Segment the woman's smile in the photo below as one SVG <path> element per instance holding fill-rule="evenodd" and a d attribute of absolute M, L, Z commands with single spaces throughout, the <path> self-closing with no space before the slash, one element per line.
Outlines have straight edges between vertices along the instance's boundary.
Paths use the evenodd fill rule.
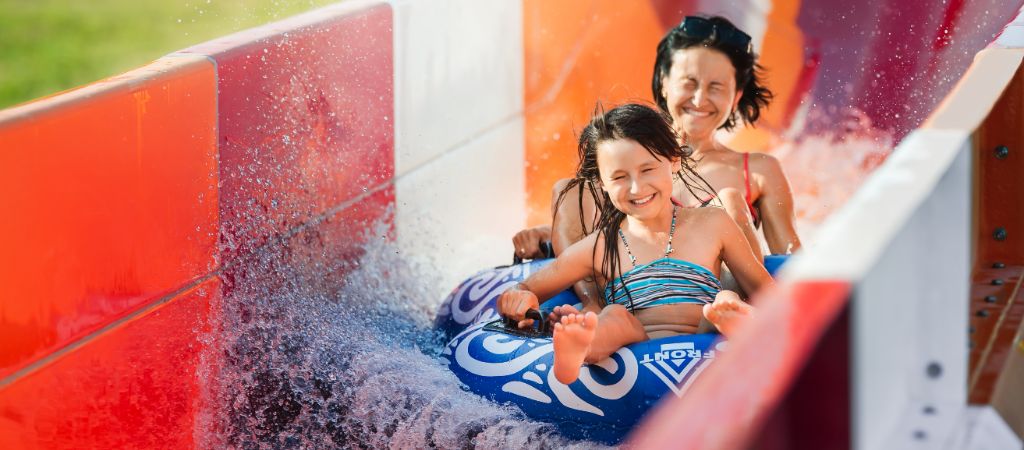
<path fill-rule="evenodd" d="M 705 118 L 712 117 L 715 113 L 712 111 L 701 111 L 701 110 L 688 107 L 684 107 L 683 110 L 684 114 L 697 118 Z"/>

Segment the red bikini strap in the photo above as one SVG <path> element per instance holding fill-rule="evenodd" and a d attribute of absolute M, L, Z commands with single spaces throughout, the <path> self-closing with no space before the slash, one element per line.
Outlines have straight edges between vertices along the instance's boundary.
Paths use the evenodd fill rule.
<path fill-rule="evenodd" d="M 743 153 L 743 163 L 744 167 L 743 172 L 745 184 L 746 192 L 746 196 L 745 198 L 748 205 L 751 205 L 751 191 L 750 187 L 749 166 L 749 153 Z"/>

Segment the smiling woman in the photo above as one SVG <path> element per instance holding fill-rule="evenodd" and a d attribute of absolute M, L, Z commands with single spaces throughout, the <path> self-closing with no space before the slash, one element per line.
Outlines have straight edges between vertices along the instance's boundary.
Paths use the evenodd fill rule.
<path fill-rule="evenodd" d="M 104 78 L 144 64 L 172 51 L 219 36 L 291 15 L 315 7 L 336 2 L 329 0 L 164 0 L 140 2 L 131 0 L 94 0 L 89 2 L 0 0 L 0 108 L 6 107 Z"/>

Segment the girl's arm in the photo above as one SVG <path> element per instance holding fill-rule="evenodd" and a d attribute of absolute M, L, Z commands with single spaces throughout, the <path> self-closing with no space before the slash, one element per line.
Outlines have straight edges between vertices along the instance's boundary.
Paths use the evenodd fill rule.
<path fill-rule="evenodd" d="M 552 195 L 553 215 L 553 222 L 551 230 L 552 245 L 556 255 L 560 255 L 572 245 L 584 239 L 584 224 L 580 222 L 581 212 L 579 198 L 579 190 L 584 187 L 578 185 L 571 190 L 567 192 L 561 204 L 556 203 L 559 193 L 568 185 L 569 179 L 562 179 L 555 184 Z M 574 291 L 581 302 L 583 311 L 592 311 L 596 313 L 601 311 L 600 301 L 602 294 L 595 281 L 588 275 L 573 285 Z M 597 215 L 597 209 L 595 200 L 588 189 L 583 190 L 582 215 L 586 221 L 586 230 L 593 230 Z"/>
<path fill-rule="evenodd" d="M 525 320 L 525 312 L 530 309 L 538 309 L 541 302 L 550 298 L 579 281 L 592 275 L 595 265 L 593 253 L 597 239 L 597 235 L 591 235 L 574 244 L 561 253 L 556 260 L 533 274 L 525 280 L 501 294 L 497 302 L 499 314 L 504 317 L 519 321 L 520 328 L 532 324 L 532 320 Z"/>
<path fill-rule="evenodd" d="M 795 221 L 793 196 L 787 179 L 778 160 L 769 155 L 760 154 L 753 158 L 757 168 L 757 172 L 762 178 L 760 189 L 761 193 L 758 204 L 762 217 L 765 238 L 772 254 L 786 254 L 794 252 L 800 249 L 801 243 L 795 228 Z"/>
<path fill-rule="evenodd" d="M 756 258 L 751 248 L 739 227 L 731 217 L 723 211 L 717 210 L 713 215 L 716 227 L 720 232 L 722 258 L 743 290 L 752 295 L 764 286 L 771 284 L 773 281 L 761 261 Z"/>

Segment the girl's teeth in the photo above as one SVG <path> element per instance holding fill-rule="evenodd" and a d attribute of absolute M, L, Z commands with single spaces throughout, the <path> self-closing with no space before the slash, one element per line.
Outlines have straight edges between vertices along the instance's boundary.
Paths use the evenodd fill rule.
<path fill-rule="evenodd" d="M 635 200 L 630 201 L 636 205 L 640 205 L 645 204 L 650 201 L 653 197 L 653 193 L 652 195 L 647 197 L 643 199 Z"/>

